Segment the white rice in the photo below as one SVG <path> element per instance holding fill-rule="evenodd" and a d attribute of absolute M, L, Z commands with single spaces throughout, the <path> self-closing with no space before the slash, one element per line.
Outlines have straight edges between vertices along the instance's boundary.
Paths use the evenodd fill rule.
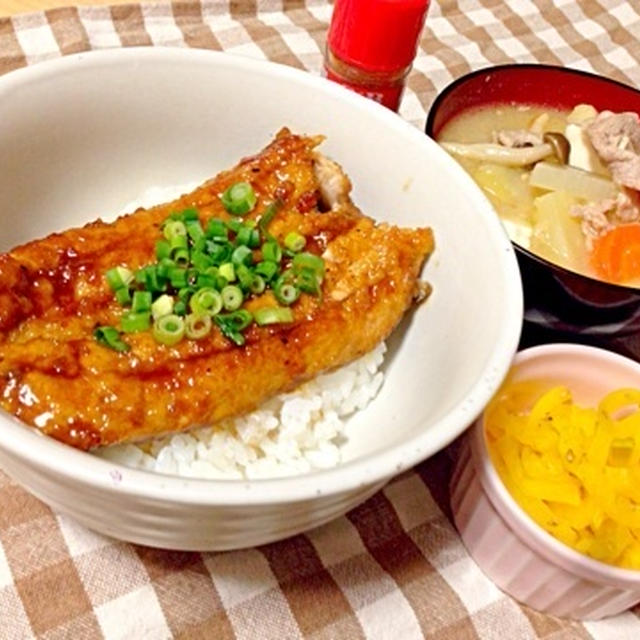
<path fill-rule="evenodd" d="M 290 393 L 277 396 L 250 414 L 212 426 L 195 429 L 185 433 L 161 437 L 143 443 L 116 445 L 95 450 L 96 455 L 130 467 L 183 476 L 216 479 L 268 478 L 294 475 L 335 466 L 341 461 L 341 445 L 347 441 L 346 419 L 356 411 L 364 409 L 377 394 L 383 382 L 383 373 L 379 370 L 387 347 L 382 342 L 374 350 L 357 360 L 333 372 L 319 376 Z M 122 209 L 123 214 L 141 207 L 150 207 L 159 202 L 167 202 L 183 193 L 191 192 L 197 184 L 166 188 L 150 188 Z"/>
<path fill-rule="evenodd" d="M 341 446 L 347 439 L 345 419 L 356 411 L 364 409 L 377 394 L 383 382 L 383 373 L 379 370 L 387 347 L 382 343 L 371 352 L 350 364 L 330 373 L 322 375 L 304 384 L 293 392 L 277 396 L 250 414 L 209 427 L 198 428 L 189 432 L 157 438 L 145 443 L 117 445 L 96 450 L 97 455 L 130 467 L 183 476 L 216 479 L 269 478 L 300 474 L 337 465 L 341 460 Z"/>

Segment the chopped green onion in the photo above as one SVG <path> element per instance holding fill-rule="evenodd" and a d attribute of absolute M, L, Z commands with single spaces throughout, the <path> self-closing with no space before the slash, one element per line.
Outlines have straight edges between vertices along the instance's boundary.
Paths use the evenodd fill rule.
<path fill-rule="evenodd" d="M 158 264 L 156 270 L 158 277 L 163 278 L 169 278 L 169 271 L 171 268 L 176 266 L 174 261 L 169 258 L 162 258 Z"/>
<path fill-rule="evenodd" d="M 136 273 L 136 280 L 143 285 L 146 290 L 153 292 L 162 291 L 166 289 L 166 284 L 163 279 L 159 277 L 158 270 L 156 265 L 148 265 Z"/>
<path fill-rule="evenodd" d="M 321 279 L 316 272 L 308 268 L 302 268 L 296 277 L 296 284 L 303 292 L 315 295 L 319 294 L 320 290 Z"/>
<path fill-rule="evenodd" d="M 252 210 L 255 206 L 257 199 L 252 186 L 247 182 L 239 182 L 232 185 L 221 195 L 221 200 L 224 207 L 231 215 L 244 215 Z"/>
<path fill-rule="evenodd" d="M 186 314 L 187 308 L 186 302 L 182 300 L 178 300 L 174 305 L 173 309 L 173 313 L 177 315 L 181 316 Z"/>
<path fill-rule="evenodd" d="M 240 309 L 234 312 L 222 315 L 226 322 L 231 323 L 235 329 L 241 331 L 245 329 L 250 325 L 253 320 L 253 316 L 248 310 L 244 309 Z"/>
<path fill-rule="evenodd" d="M 225 278 L 228 282 L 232 282 L 236 280 L 235 269 L 234 265 L 231 263 L 223 263 L 219 268 L 219 275 Z"/>
<path fill-rule="evenodd" d="M 167 258 L 170 258 L 171 252 L 171 248 L 169 243 L 166 239 L 162 239 L 156 242 L 156 260 L 160 261 Z"/>
<path fill-rule="evenodd" d="M 191 207 L 183 210 L 180 214 L 180 219 L 186 223 L 200 219 L 199 218 L 199 214 L 196 208 Z"/>
<path fill-rule="evenodd" d="M 300 297 L 300 289 L 292 283 L 278 281 L 274 289 L 274 294 L 276 298 L 280 303 L 288 306 L 294 303 Z"/>
<path fill-rule="evenodd" d="M 204 271 L 213 265 L 213 260 L 207 255 L 201 252 L 191 252 L 191 263 L 193 267 L 199 271 Z"/>
<path fill-rule="evenodd" d="M 230 259 L 233 249 L 232 245 L 225 241 L 224 244 L 208 241 L 206 244 L 206 251 L 213 262 L 218 265 L 228 261 Z"/>
<path fill-rule="evenodd" d="M 281 323 L 289 323 L 293 322 L 293 313 L 289 307 L 264 307 L 255 311 L 254 316 L 255 322 L 260 326 Z"/>
<path fill-rule="evenodd" d="M 168 276 L 172 287 L 179 289 L 187 285 L 187 273 L 186 269 L 178 267 L 174 267 L 169 269 Z"/>
<path fill-rule="evenodd" d="M 238 246 L 233 252 L 231 258 L 232 263 L 236 266 L 243 264 L 249 266 L 253 263 L 252 251 L 249 247 L 245 246 Z"/>
<path fill-rule="evenodd" d="M 114 292 L 121 288 L 129 285 L 134 277 L 132 272 L 129 269 L 119 266 L 108 270 L 105 275 L 107 282 Z"/>
<path fill-rule="evenodd" d="M 237 246 L 244 245 L 248 247 L 251 241 L 252 229 L 246 226 L 242 226 L 239 230 L 236 236 L 235 242 Z"/>
<path fill-rule="evenodd" d="M 184 248 L 179 248 L 174 252 L 173 257 L 175 263 L 179 266 L 188 266 L 190 259 L 189 253 L 188 249 Z"/>
<path fill-rule="evenodd" d="M 291 251 L 296 252 L 300 252 L 305 247 L 306 243 L 306 238 L 302 235 L 295 231 L 293 231 L 288 233 L 285 237 L 284 241 L 285 247 Z"/>
<path fill-rule="evenodd" d="M 185 320 L 181 317 L 175 314 L 171 314 L 157 319 L 154 323 L 153 328 L 153 335 L 156 340 L 161 343 L 170 346 L 177 344 L 183 337 L 185 330 Z"/>
<path fill-rule="evenodd" d="M 149 291 L 135 291 L 133 294 L 132 308 L 132 312 L 136 313 L 139 312 L 147 312 L 151 309 L 152 299 L 152 293 Z"/>
<path fill-rule="evenodd" d="M 214 289 L 210 288 L 204 288 L 196 291 L 190 299 L 189 304 L 190 307 L 193 312 L 199 315 L 216 315 L 222 309 L 223 303 L 222 298 L 220 293 Z"/>
<path fill-rule="evenodd" d="M 217 288 L 218 280 L 218 276 L 210 275 L 206 273 L 201 273 L 197 275 L 196 286 L 199 288 Z"/>
<path fill-rule="evenodd" d="M 197 290 L 193 287 L 189 286 L 185 286 L 178 290 L 178 299 L 187 302 L 190 298 Z"/>
<path fill-rule="evenodd" d="M 276 215 L 279 209 L 282 205 L 282 202 L 278 199 L 272 203 L 267 206 L 264 211 L 258 222 L 258 226 L 261 231 L 266 235 L 268 234 L 268 226 Z"/>
<path fill-rule="evenodd" d="M 115 297 L 118 303 L 122 306 L 124 306 L 130 303 L 132 298 L 131 297 L 130 289 L 127 287 L 122 287 L 115 291 Z"/>
<path fill-rule="evenodd" d="M 258 295 L 264 292 L 266 285 L 265 281 L 263 277 L 257 274 L 253 274 L 253 276 L 249 286 L 251 293 Z"/>
<path fill-rule="evenodd" d="M 122 330 L 126 333 L 132 333 L 147 330 L 150 326 L 150 314 L 148 311 L 138 312 L 131 311 L 122 315 L 120 321 Z"/>
<path fill-rule="evenodd" d="M 137 284 L 145 285 L 146 283 L 147 277 L 146 275 L 148 267 L 142 267 L 136 271 L 134 277 Z"/>
<path fill-rule="evenodd" d="M 170 241 L 173 238 L 187 235 L 186 226 L 182 220 L 168 220 L 165 224 L 163 229 L 163 233 L 166 239 Z"/>
<path fill-rule="evenodd" d="M 236 276 L 239 283 L 241 287 L 244 291 L 249 291 L 254 277 L 254 275 L 251 269 L 245 265 L 241 264 L 236 267 Z"/>
<path fill-rule="evenodd" d="M 278 273 L 279 269 L 278 265 L 272 261 L 265 260 L 258 263 L 254 269 L 255 273 L 263 277 L 267 281 L 271 281 L 276 274 Z"/>
<path fill-rule="evenodd" d="M 119 352 L 125 352 L 130 350 L 130 346 L 122 340 L 120 332 L 116 328 L 109 326 L 100 326 L 95 328 L 93 333 L 94 337 L 98 343 Z"/>
<path fill-rule="evenodd" d="M 163 316 L 170 315 L 174 310 L 174 302 L 173 297 L 167 294 L 163 294 L 153 302 L 151 306 L 151 310 L 152 316 L 155 320 Z"/>
<path fill-rule="evenodd" d="M 266 241 L 262 246 L 262 258 L 264 261 L 268 261 L 276 263 L 280 262 L 282 258 L 282 251 L 280 247 L 276 241 Z"/>
<path fill-rule="evenodd" d="M 241 346 L 245 344 L 245 339 L 241 332 L 252 322 L 253 318 L 252 314 L 245 309 L 241 309 L 227 314 L 220 314 L 214 317 L 214 321 L 224 336 L 233 341 L 236 345 Z"/>
<path fill-rule="evenodd" d="M 186 316 L 185 321 L 185 335 L 191 339 L 201 339 L 210 333 L 212 326 L 212 321 L 210 316 L 201 316 L 193 313 Z"/>
<path fill-rule="evenodd" d="M 198 219 L 185 222 L 185 226 L 187 231 L 188 236 L 195 242 L 204 237 L 204 232 L 200 223 Z"/>
<path fill-rule="evenodd" d="M 228 238 L 228 231 L 226 226 L 223 220 L 217 219 L 210 219 L 207 225 L 206 234 L 207 238 L 212 238 L 218 240 L 222 239 L 225 240 Z"/>
<path fill-rule="evenodd" d="M 169 241 L 171 256 L 172 257 L 177 250 L 184 249 L 188 250 L 188 241 L 186 236 L 177 235 L 170 238 Z"/>
<path fill-rule="evenodd" d="M 223 307 L 228 311 L 234 311 L 242 305 L 244 298 L 242 291 L 238 286 L 232 285 L 228 285 L 223 288 L 221 292 Z"/>
<path fill-rule="evenodd" d="M 292 262 L 294 271 L 297 271 L 306 268 L 310 269 L 322 278 L 324 274 L 325 267 L 324 260 L 320 257 L 314 254 L 307 252 L 302 252 L 295 255 Z"/>
<path fill-rule="evenodd" d="M 230 218 L 226 223 L 226 227 L 234 233 L 237 234 L 240 229 L 241 227 L 242 229 L 243 223 L 239 220 L 234 218 Z"/>

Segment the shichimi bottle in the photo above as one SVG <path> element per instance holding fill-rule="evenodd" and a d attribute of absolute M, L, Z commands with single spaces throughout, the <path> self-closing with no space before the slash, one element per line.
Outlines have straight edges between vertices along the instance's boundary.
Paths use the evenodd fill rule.
<path fill-rule="evenodd" d="M 419 38 L 425 21 L 429 0 L 336 0 L 328 33 L 324 68 L 326 77 L 386 106 L 394 111 L 398 110 L 406 79 L 416 54 Z"/>

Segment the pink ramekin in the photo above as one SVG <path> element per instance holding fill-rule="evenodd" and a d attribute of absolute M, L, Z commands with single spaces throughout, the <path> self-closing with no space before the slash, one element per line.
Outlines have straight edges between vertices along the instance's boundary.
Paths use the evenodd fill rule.
<path fill-rule="evenodd" d="M 485 574 L 502 590 L 523 604 L 544 613 L 576 619 L 597 619 L 617 614 L 640 602 L 640 571 L 620 568 L 597 561 L 574 550 L 557 540 L 534 522 L 518 505 L 504 486 L 490 460 L 484 436 L 482 415 L 465 436 L 451 481 L 451 504 L 456 526 L 468 551 Z M 574 401 L 584 405 L 594 404 L 609 391 L 622 387 L 640 387 L 640 363 L 602 349 L 574 344 L 550 344 L 526 349 L 516 355 L 510 374 L 513 380 L 528 378 L 542 378 L 567 385 L 573 393 Z"/>

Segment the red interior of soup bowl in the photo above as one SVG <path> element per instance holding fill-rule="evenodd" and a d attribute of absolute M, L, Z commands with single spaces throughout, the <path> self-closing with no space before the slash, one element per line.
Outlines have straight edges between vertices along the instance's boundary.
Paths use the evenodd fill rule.
<path fill-rule="evenodd" d="M 444 125 L 459 113 L 468 109 L 495 103 L 519 103 L 569 109 L 580 103 L 592 104 L 597 110 L 635 111 L 640 113 L 640 91 L 611 79 L 578 70 L 537 64 L 513 64 L 482 69 L 463 76 L 452 83 L 438 96 L 431 107 L 426 127 L 427 134 L 436 138 Z"/>
<path fill-rule="evenodd" d="M 511 64 L 478 70 L 455 80 L 440 93 L 430 109 L 425 130 L 428 135 L 436 140 L 443 127 L 452 119 L 464 111 L 494 104 L 522 104 L 544 106 L 570 110 L 579 103 L 592 104 L 597 110 L 634 111 L 640 114 L 640 91 L 611 79 L 574 69 L 536 64 Z M 608 283 L 570 271 L 515 245 L 525 293 L 525 323 L 562 334 L 563 339 L 579 338 L 582 342 L 591 336 L 608 338 L 640 334 L 640 289 Z M 640 359 L 640 345 L 631 352 L 621 349 L 626 353 Z"/>

